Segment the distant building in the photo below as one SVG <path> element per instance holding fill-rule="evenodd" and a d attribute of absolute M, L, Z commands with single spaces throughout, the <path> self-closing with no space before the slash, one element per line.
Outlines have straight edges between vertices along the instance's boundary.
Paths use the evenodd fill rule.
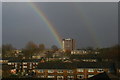
<path fill-rule="evenodd" d="M 72 49 L 71 54 L 77 54 L 82 55 L 87 54 L 89 53 L 85 50 L 73 50 Z"/>
<path fill-rule="evenodd" d="M 75 40 L 70 38 L 66 39 L 63 39 L 62 41 L 63 47 L 63 51 L 71 51 L 75 49 Z"/>

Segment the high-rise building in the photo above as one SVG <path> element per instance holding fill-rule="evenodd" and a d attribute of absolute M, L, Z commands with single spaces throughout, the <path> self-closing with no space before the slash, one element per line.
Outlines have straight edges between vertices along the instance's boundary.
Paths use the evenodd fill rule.
<path fill-rule="evenodd" d="M 66 39 L 63 39 L 62 41 L 63 47 L 63 51 L 71 51 L 75 49 L 75 40 L 70 38 Z"/>

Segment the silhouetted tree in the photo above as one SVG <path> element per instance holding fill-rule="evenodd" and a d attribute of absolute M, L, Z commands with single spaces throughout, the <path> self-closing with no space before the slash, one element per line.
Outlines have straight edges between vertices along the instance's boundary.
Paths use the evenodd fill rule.
<path fill-rule="evenodd" d="M 14 51 L 12 50 L 16 49 L 10 44 L 4 44 L 6 45 L 2 45 L 2 55 L 3 59 L 5 57 L 14 57 L 15 55 Z"/>
<path fill-rule="evenodd" d="M 51 48 L 54 52 L 58 51 L 58 47 L 55 45 L 54 44 Z"/>
<path fill-rule="evenodd" d="M 43 44 L 39 44 L 38 48 L 39 50 L 40 51 L 44 51 L 45 49 L 45 45 Z"/>
<path fill-rule="evenodd" d="M 33 42 L 28 42 L 26 46 L 23 50 L 24 56 L 27 58 L 32 58 L 33 55 L 38 52 L 38 46 Z"/>

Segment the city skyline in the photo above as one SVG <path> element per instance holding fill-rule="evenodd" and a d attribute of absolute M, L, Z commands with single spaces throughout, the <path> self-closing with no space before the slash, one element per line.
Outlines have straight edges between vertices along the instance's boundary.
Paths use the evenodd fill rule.
<path fill-rule="evenodd" d="M 9 43 L 16 47 L 17 48 L 23 48 L 27 42 L 32 41 L 38 44 L 42 43 L 46 45 L 46 47 L 51 47 L 52 45 L 56 45 L 60 48 L 60 39 L 68 38 L 72 38 L 76 40 L 77 46 L 77 48 L 81 48 L 90 46 L 95 47 L 107 47 L 112 46 L 118 43 L 118 28 L 117 24 L 118 20 L 118 10 L 118 4 L 116 3 L 67 3 L 40 3 L 42 2 L 34 3 L 24 3 L 18 2 L 20 3 L 3 3 L 2 9 L 3 33 L 3 44 Z M 35 10 L 37 8 L 38 12 Z M 59 40 L 59 36 L 61 37 Z"/>

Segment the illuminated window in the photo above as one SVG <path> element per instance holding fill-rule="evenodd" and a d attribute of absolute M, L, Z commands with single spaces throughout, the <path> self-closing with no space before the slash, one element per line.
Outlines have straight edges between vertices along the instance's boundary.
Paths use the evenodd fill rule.
<path fill-rule="evenodd" d="M 77 72 L 84 72 L 84 70 L 82 69 L 77 69 Z"/>
<path fill-rule="evenodd" d="M 8 63 L 8 65 L 11 65 L 11 63 Z"/>
<path fill-rule="evenodd" d="M 55 78 L 55 76 L 48 76 L 48 78 Z"/>
<path fill-rule="evenodd" d="M 45 71 L 43 70 L 38 70 L 38 72 L 43 73 Z"/>
<path fill-rule="evenodd" d="M 67 76 L 67 80 L 74 80 L 74 76 Z"/>
<path fill-rule="evenodd" d="M 27 66 L 23 66 L 23 68 L 27 68 Z"/>
<path fill-rule="evenodd" d="M 98 69 L 97 72 L 104 72 L 104 70 L 102 69 Z"/>
<path fill-rule="evenodd" d="M 32 63 L 30 63 L 30 69 L 32 69 Z"/>
<path fill-rule="evenodd" d="M 15 64 L 15 68 L 17 68 L 17 64 Z"/>
<path fill-rule="evenodd" d="M 48 70 L 48 73 L 54 73 L 54 70 Z"/>
<path fill-rule="evenodd" d="M 57 76 L 57 80 L 63 80 L 64 78 L 64 76 Z"/>
<path fill-rule="evenodd" d="M 46 78 L 45 77 L 44 75 L 42 75 L 38 77 L 42 78 Z"/>
<path fill-rule="evenodd" d="M 92 75 L 88 75 L 88 78 L 95 76 L 91 74 Z"/>
<path fill-rule="evenodd" d="M 14 65 L 14 63 L 11 63 L 11 65 Z"/>
<path fill-rule="evenodd" d="M 34 66 L 36 63 L 33 63 Z"/>
<path fill-rule="evenodd" d="M 57 73 L 63 73 L 63 70 L 58 70 Z"/>
<path fill-rule="evenodd" d="M 67 73 L 73 73 L 73 71 L 72 70 L 68 70 Z"/>
<path fill-rule="evenodd" d="M 119 72 L 120 74 L 120 70 L 119 68 Z"/>
<path fill-rule="evenodd" d="M 23 63 L 23 65 L 26 65 L 28 63 Z"/>
<path fill-rule="evenodd" d="M 94 69 L 88 69 L 88 72 L 94 72 Z"/>
<path fill-rule="evenodd" d="M 84 75 L 80 74 L 82 75 L 77 75 L 78 80 L 79 79 L 83 79 L 84 77 Z"/>

